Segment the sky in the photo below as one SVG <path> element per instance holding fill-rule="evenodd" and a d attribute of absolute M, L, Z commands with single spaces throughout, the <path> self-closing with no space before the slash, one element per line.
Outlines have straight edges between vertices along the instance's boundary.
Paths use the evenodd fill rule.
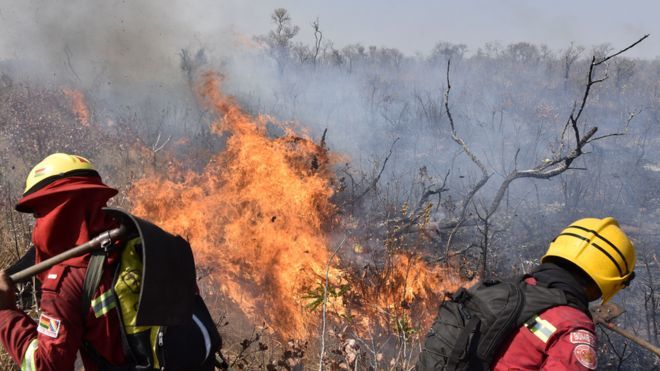
<path fill-rule="evenodd" d="M 584 0 L 527 1 L 517 0 L 431 1 L 411 0 L 401 1 L 379 0 L 348 1 L 292 0 L 269 1 L 265 0 L 71 0 L 63 1 L 41 0 L 0 0 L 0 60 L 13 60 L 25 65 L 29 74 L 62 77 L 75 83 L 90 84 L 100 75 L 109 76 L 111 81 L 166 80 L 168 76 L 179 76 L 179 54 L 182 48 L 206 48 L 212 57 L 221 60 L 254 36 L 267 34 L 273 27 L 270 16 L 276 7 L 288 8 L 293 23 L 302 28 L 295 41 L 310 44 L 314 41 L 311 23 L 318 17 L 325 40 L 331 40 L 337 50 L 350 43 L 397 48 L 409 56 L 418 53 L 427 56 L 438 41 L 467 44 L 469 54 L 489 42 L 499 42 L 504 45 L 522 41 L 546 45 L 555 50 L 565 49 L 573 42 L 586 47 L 608 43 L 615 49 L 623 48 L 650 32 L 651 38 L 627 53 L 627 57 L 653 59 L 660 56 L 660 1 L 642 1 Z"/>
<path fill-rule="evenodd" d="M 337 46 L 359 42 L 369 45 L 396 47 L 408 54 L 419 52 L 427 54 L 438 41 L 467 44 L 472 52 L 487 42 L 498 41 L 504 44 L 523 41 L 547 45 L 554 49 L 562 49 L 569 45 L 571 41 L 587 46 L 609 43 L 616 48 L 628 45 L 646 33 L 650 33 L 652 38 L 629 53 L 630 57 L 653 58 L 660 56 L 660 1 L 564 0 L 545 1 L 513 0 L 433 1 L 408 0 L 404 1 L 372 0 L 353 1 L 339 0 L 330 1 L 303 0 L 259 1 L 223 0 L 224 10 L 223 19 L 232 23 L 240 32 L 261 34 L 267 32 L 270 25 L 265 21 L 274 7 L 288 8 L 294 23 L 301 26 L 300 39 L 314 40 L 309 26 L 318 16 L 325 36 L 334 41 Z"/>

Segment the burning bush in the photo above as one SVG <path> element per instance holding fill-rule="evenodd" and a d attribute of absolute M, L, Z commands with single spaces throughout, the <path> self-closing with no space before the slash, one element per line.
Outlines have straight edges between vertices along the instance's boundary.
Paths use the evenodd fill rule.
<path fill-rule="evenodd" d="M 212 268 L 221 283 L 222 292 L 233 300 L 252 318 L 264 320 L 281 335 L 300 337 L 310 334 L 308 315 L 303 309 L 302 295 L 314 285 L 328 259 L 326 231 L 330 228 L 335 209 L 329 198 L 333 195 L 332 180 L 327 151 L 305 136 L 297 136 L 288 129 L 283 137 L 272 138 L 267 135 L 268 116 L 254 118 L 245 113 L 232 99 L 220 93 L 220 76 L 207 74 L 199 87 L 200 100 L 218 114 L 218 120 L 212 124 L 213 133 L 229 135 L 225 149 L 212 158 L 199 174 L 176 168 L 174 173 L 142 179 L 134 184 L 131 193 L 135 213 L 154 220 L 165 228 L 188 238 L 195 250 L 197 260 Z"/>
<path fill-rule="evenodd" d="M 418 335 L 421 326 L 429 326 L 442 291 L 455 289 L 461 281 L 447 270 L 428 264 L 413 254 L 402 252 L 388 254 L 384 263 L 360 267 L 350 262 L 331 258 L 330 247 L 333 234 L 339 232 L 339 211 L 332 201 L 335 184 L 332 159 L 337 157 L 305 135 L 296 134 L 291 128 L 266 116 L 251 117 L 231 98 L 220 92 L 221 76 L 206 73 L 198 87 L 200 102 L 215 112 L 217 120 L 212 123 L 212 132 L 227 136 L 225 148 L 210 159 L 200 173 L 174 167 L 158 176 L 145 177 L 134 183 L 130 193 L 133 211 L 190 240 L 198 262 L 208 268 L 222 295 L 229 297 L 253 323 L 263 322 L 281 339 L 308 339 L 318 334 L 321 308 L 328 312 L 328 320 L 343 336 L 385 338 L 394 334 L 406 342 Z M 278 126 L 284 133 L 280 136 L 269 135 L 268 125 Z M 216 292 L 214 287 L 207 287 L 208 292 Z"/>

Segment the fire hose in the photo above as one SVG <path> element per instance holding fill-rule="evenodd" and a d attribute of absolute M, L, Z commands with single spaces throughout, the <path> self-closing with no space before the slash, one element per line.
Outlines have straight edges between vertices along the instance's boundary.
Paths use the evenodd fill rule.
<path fill-rule="evenodd" d="M 612 323 L 602 321 L 598 321 L 603 327 L 616 333 L 632 341 L 640 346 L 645 349 L 653 353 L 660 358 L 660 349 L 644 339 L 635 335 L 629 331 L 618 326 Z"/>
<path fill-rule="evenodd" d="M 36 274 L 46 271 L 55 265 L 71 258 L 80 256 L 95 250 L 105 249 L 109 248 L 113 241 L 119 239 L 126 233 L 127 229 L 123 225 L 119 227 L 102 233 L 98 236 L 82 244 L 27 268 L 11 275 L 10 278 L 14 283 L 18 283 L 26 281 Z"/>
<path fill-rule="evenodd" d="M 654 345 L 648 341 L 634 334 L 628 330 L 622 328 L 611 322 L 614 319 L 622 314 L 623 310 L 615 304 L 611 303 L 607 303 L 598 307 L 592 311 L 594 322 L 600 325 L 604 328 L 616 333 L 635 343 L 644 349 L 654 354 L 658 357 L 660 357 L 660 348 Z"/>

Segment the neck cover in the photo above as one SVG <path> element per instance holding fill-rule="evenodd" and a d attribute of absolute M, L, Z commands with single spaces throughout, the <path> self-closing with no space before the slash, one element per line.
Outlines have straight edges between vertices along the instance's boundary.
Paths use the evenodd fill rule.
<path fill-rule="evenodd" d="M 560 289 L 564 291 L 569 301 L 579 305 L 581 307 L 588 313 L 588 302 L 584 286 L 570 273 L 566 270 L 555 264 L 548 262 L 546 262 L 537 267 L 531 274 L 537 281 L 548 286 L 548 287 Z"/>
<path fill-rule="evenodd" d="M 99 177 L 71 177 L 56 181 L 35 193 L 35 197 L 30 206 L 35 215 L 36 221 L 32 236 L 32 241 L 36 248 L 36 262 L 39 262 L 63 252 L 75 246 L 86 242 L 100 233 L 116 226 L 110 219 L 105 216 L 102 210 L 108 199 L 115 195 L 117 191 L 104 185 Z M 69 259 L 61 264 L 79 267 L 85 267 L 89 259 L 89 253 L 80 257 Z M 64 191 L 57 191 L 59 187 L 67 189 Z M 44 197 L 40 197 L 39 193 L 44 193 Z"/>

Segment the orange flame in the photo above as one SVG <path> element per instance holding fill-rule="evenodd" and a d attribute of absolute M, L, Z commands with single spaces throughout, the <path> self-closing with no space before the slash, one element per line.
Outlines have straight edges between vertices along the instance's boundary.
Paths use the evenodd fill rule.
<path fill-rule="evenodd" d="M 292 130 L 263 115 L 251 117 L 230 97 L 220 92 L 221 76 L 207 73 L 198 87 L 199 103 L 216 113 L 218 119 L 211 125 L 212 133 L 228 135 L 224 150 L 212 157 L 201 172 L 169 170 L 174 176 L 147 177 L 136 182 L 130 192 L 135 214 L 153 220 L 165 229 L 187 238 L 193 247 L 197 262 L 211 268 L 214 282 L 220 282 L 220 291 L 234 302 L 254 321 L 263 321 L 283 337 L 306 338 L 317 330 L 319 315 L 310 310 L 310 300 L 318 303 L 327 268 L 333 293 L 329 295 L 328 308 L 331 319 L 355 317 L 359 333 L 366 333 L 369 326 L 401 328 L 402 321 L 412 320 L 415 325 L 427 326 L 433 319 L 441 291 L 455 289 L 462 283 L 446 270 L 429 264 L 414 256 L 394 253 L 382 272 L 358 277 L 351 269 L 341 270 L 336 260 L 329 266 L 328 233 L 335 225 L 337 210 L 331 201 L 333 178 L 330 156 L 325 148 L 316 144 L 307 135 L 297 136 Z M 276 138 L 268 135 L 267 124 L 280 125 L 286 135 Z M 347 293 L 339 287 L 350 288 Z"/>
<path fill-rule="evenodd" d="M 79 90 L 63 88 L 63 93 L 70 101 L 72 110 L 77 119 L 82 126 L 87 127 L 90 125 L 90 112 L 87 105 L 84 94 Z"/>
<path fill-rule="evenodd" d="M 425 334 L 435 317 L 438 306 L 445 292 L 451 292 L 468 283 L 452 270 L 437 265 L 429 264 L 416 255 L 400 253 L 394 253 L 381 271 L 375 274 L 362 276 L 362 279 L 352 279 L 357 285 L 354 291 L 359 294 L 358 303 L 349 310 L 351 316 L 358 318 L 358 332 L 363 334 L 369 331 L 373 333 L 375 328 L 389 328 L 390 332 L 399 333 L 414 329 L 417 334 Z"/>
<path fill-rule="evenodd" d="M 166 229 L 188 238 L 194 248 L 197 260 L 215 268 L 222 286 L 223 293 L 240 305 L 244 312 L 255 319 L 262 319 L 279 332 L 291 336 L 305 336 L 309 322 L 300 297 L 323 273 L 329 257 L 327 252 L 325 228 L 334 212 L 330 199 L 333 193 L 326 151 L 307 137 L 297 137 L 291 132 L 280 138 L 269 138 L 266 134 L 267 116 L 251 117 L 230 98 L 219 92 L 220 77 L 210 74 L 205 76 L 199 91 L 202 102 L 217 113 L 219 120 L 211 126 L 216 133 L 226 132 L 230 135 L 224 151 L 212 158 L 200 174 L 187 172 L 181 182 L 149 178 L 138 181 L 132 190 L 135 214 L 150 218 Z"/>

